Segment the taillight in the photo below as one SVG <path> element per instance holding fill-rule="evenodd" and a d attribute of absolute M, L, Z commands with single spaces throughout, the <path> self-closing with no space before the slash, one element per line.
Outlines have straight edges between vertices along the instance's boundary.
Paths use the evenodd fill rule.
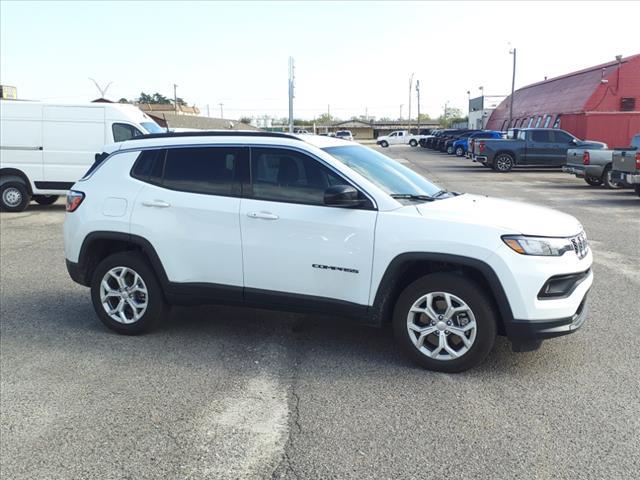
<path fill-rule="evenodd" d="M 74 212 L 80 205 L 85 197 L 85 193 L 78 191 L 71 190 L 67 193 L 66 206 L 66 212 Z"/>
<path fill-rule="evenodd" d="M 479 150 L 481 154 L 485 149 L 485 142 L 481 141 L 479 143 Z"/>
<path fill-rule="evenodd" d="M 582 157 L 583 166 L 584 165 L 590 165 L 590 155 L 588 151 L 584 151 Z"/>
<path fill-rule="evenodd" d="M 640 151 L 637 151 L 635 154 L 635 156 L 636 170 L 640 170 Z"/>

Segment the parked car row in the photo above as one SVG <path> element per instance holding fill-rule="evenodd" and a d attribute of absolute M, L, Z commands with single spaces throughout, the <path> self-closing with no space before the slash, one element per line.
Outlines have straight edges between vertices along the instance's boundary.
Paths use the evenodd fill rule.
<path fill-rule="evenodd" d="M 586 183 L 592 186 L 604 186 L 608 188 L 633 187 L 640 196 L 640 134 L 634 135 L 630 147 L 610 149 L 604 142 L 581 140 L 563 130 L 552 128 L 519 128 L 507 132 L 468 130 L 439 130 L 428 136 L 420 143 L 423 147 L 460 156 L 465 156 L 497 172 L 506 173 L 517 167 L 558 167 L 563 171 L 585 179 Z"/>

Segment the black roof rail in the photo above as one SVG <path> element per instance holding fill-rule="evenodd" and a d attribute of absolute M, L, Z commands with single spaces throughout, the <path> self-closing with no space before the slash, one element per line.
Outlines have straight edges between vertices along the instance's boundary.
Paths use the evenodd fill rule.
<path fill-rule="evenodd" d="M 301 139 L 288 133 L 257 131 L 248 131 L 234 130 L 230 131 L 220 130 L 218 131 L 207 131 L 173 132 L 146 134 L 132 138 L 128 140 L 140 140 L 162 138 L 198 137 L 213 137 L 232 136 L 267 137 L 286 138 L 295 140 L 299 140 Z"/>

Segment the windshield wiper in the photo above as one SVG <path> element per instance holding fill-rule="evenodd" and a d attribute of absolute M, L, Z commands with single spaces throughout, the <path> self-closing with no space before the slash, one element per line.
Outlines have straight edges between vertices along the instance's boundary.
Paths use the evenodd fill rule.
<path fill-rule="evenodd" d="M 395 199 L 406 199 L 410 200 L 429 201 L 433 201 L 435 198 L 431 196 L 424 195 L 404 194 L 391 194 L 390 196 Z"/>
<path fill-rule="evenodd" d="M 448 194 L 449 192 L 445 190 L 441 190 L 439 191 L 433 195 L 432 196 L 434 199 L 439 197 L 445 194 Z"/>

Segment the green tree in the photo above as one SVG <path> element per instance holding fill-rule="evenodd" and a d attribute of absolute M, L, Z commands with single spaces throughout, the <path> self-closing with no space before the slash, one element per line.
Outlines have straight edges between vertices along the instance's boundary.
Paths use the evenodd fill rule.
<path fill-rule="evenodd" d="M 248 117 L 241 117 L 239 120 L 241 123 L 250 124 L 252 120 L 252 118 Z"/>
<path fill-rule="evenodd" d="M 316 124 L 321 125 L 329 125 L 333 123 L 338 120 L 334 117 L 333 117 L 327 113 L 323 113 L 323 114 L 316 118 L 315 120 Z"/>
<path fill-rule="evenodd" d="M 123 97 L 118 100 L 118 103 L 125 104 L 130 102 L 125 98 Z"/>
<path fill-rule="evenodd" d="M 431 119 L 429 115 L 424 113 L 421 113 L 419 116 L 418 120 L 421 122 L 426 122 L 431 121 Z"/>

